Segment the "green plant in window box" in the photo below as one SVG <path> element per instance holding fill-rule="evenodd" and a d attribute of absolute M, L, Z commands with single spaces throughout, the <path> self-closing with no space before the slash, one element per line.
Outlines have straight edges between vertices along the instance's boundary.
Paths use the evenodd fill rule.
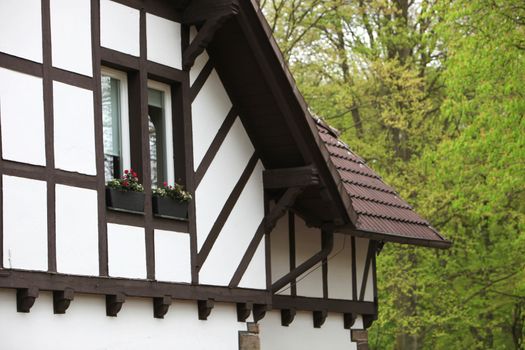
<path fill-rule="evenodd" d="M 139 181 L 137 174 L 131 169 L 129 170 L 125 170 L 123 175 L 119 178 L 108 181 L 106 191 L 106 203 L 108 207 L 113 210 L 137 213 L 144 213 L 144 190 L 143 186 Z"/>
<path fill-rule="evenodd" d="M 178 218 L 183 219 L 187 218 L 188 208 L 188 202 L 193 198 L 189 192 L 185 191 L 182 185 L 175 183 L 173 186 L 169 185 L 165 182 L 162 187 L 160 187 L 153 189 L 153 210 L 156 216 L 168 218 Z"/>

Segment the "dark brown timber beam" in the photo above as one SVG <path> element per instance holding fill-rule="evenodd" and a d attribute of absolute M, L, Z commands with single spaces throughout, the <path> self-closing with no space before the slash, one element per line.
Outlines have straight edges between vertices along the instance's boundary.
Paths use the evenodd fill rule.
<path fill-rule="evenodd" d="M 304 190 L 299 187 L 289 187 L 286 191 L 271 210 L 265 217 L 265 232 L 271 232 L 275 226 L 277 222 L 293 205 L 297 196 Z"/>
<path fill-rule="evenodd" d="M 332 252 L 334 240 L 333 233 L 333 229 L 326 229 L 322 231 L 322 249 L 317 253 L 310 258 L 305 262 L 272 284 L 271 288 L 271 292 L 274 293 L 278 292 L 281 289 L 314 266 L 325 259 Z"/>
<path fill-rule="evenodd" d="M 196 58 L 206 49 L 208 45 L 212 40 L 215 33 L 222 25 L 227 20 L 234 14 L 232 13 L 226 13 L 226 14 L 215 16 L 206 20 L 203 25 L 200 29 L 197 35 L 191 43 L 188 48 L 185 49 L 183 53 L 182 64 L 184 70 L 188 70 L 192 67 L 194 63 Z"/>
<path fill-rule="evenodd" d="M 320 183 L 319 175 L 317 169 L 313 166 L 306 166 L 302 167 L 264 170 L 263 175 L 264 189 L 275 189 L 293 187 L 303 187 L 317 185 Z"/>
<path fill-rule="evenodd" d="M 182 20 L 184 24 L 200 24 L 213 17 L 233 15 L 237 14 L 239 11 L 239 0 L 192 0 L 184 12 Z"/>

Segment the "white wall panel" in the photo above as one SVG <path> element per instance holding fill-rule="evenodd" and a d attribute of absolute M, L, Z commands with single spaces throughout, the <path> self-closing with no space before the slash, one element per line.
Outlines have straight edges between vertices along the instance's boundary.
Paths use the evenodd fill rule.
<path fill-rule="evenodd" d="M 369 240 L 367 239 L 355 237 L 356 245 L 356 267 L 357 287 L 358 297 L 359 297 L 361 290 L 366 259 L 368 248 Z M 373 284 L 367 280 L 367 289 Z M 372 263 L 369 270 L 371 273 L 372 267 Z M 373 301 L 373 296 L 372 299 Z"/>
<path fill-rule="evenodd" d="M 52 62 L 55 67 L 74 72 L 88 76 L 92 76 L 91 26 L 91 13 L 90 0 L 50 0 L 51 18 L 52 59 Z"/>
<path fill-rule="evenodd" d="M 16 350 L 38 349 L 43 350 L 123 350 L 135 350 L 154 349 L 158 350 L 179 349 L 206 350 L 210 349 L 225 350 L 238 349 L 238 331 L 247 329 L 245 324 L 237 322 L 236 309 L 235 304 L 216 303 L 207 321 L 198 320 L 196 302 L 174 301 L 164 319 L 154 319 L 151 299 L 129 298 L 127 299 L 117 317 L 106 317 L 105 296 L 76 295 L 65 315 L 53 315 L 52 293 L 42 292 L 29 313 L 16 313 L 16 291 L 2 289 L 0 293 L 0 313 L 2 317 L 2 327 L 0 327 L 0 337 L 3 349 Z M 26 336 L 29 329 L 32 336 Z M 56 330 L 60 330 L 60 337 Z"/>
<path fill-rule="evenodd" d="M 62 273 L 86 275 L 99 275 L 98 234 L 98 219 L 97 192 L 93 190 L 79 188 L 61 185 L 56 185 L 56 245 L 57 271 Z"/>
<path fill-rule="evenodd" d="M 341 234 L 334 234 L 334 247 L 332 252 L 329 257 L 328 266 L 328 294 L 329 298 L 338 299 L 352 299 L 352 267 L 351 244 L 351 240 L 350 236 Z"/>
<path fill-rule="evenodd" d="M 302 219 L 296 216 L 295 224 L 296 230 L 295 240 L 296 244 L 296 266 L 298 266 L 307 260 L 321 250 L 321 233 L 319 228 L 308 228 Z M 323 297 L 322 273 L 321 262 L 312 268 L 306 273 L 297 279 L 297 295 L 311 297 Z"/>
<path fill-rule="evenodd" d="M 196 170 L 232 106 L 232 104 L 215 70 L 214 69 L 192 104 L 192 124 L 193 138 L 194 168 Z"/>
<path fill-rule="evenodd" d="M 263 168 L 260 161 L 255 168 L 217 239 L 206 261 L 200 270 L 199 281 L 204 284 L 221 285 L 228 285 L 240 262 L 249 244 L 264 216 L 264 195 L 262 179 L 262 174 Z M 255 285 L 260 285 L 260 282 L 256 282 Z"/>
<path fill-rule="evenodd" d="M 41 0 L 2 0 L 0 3 L 0 51 L 40 63 L 42 62 L 42 33 L 41 10 Z"/>
<path fill-rule="evenodd" d="M 2 147 L 2 157 L 8 160 L 39 165 L 45 165 L 45 142 L 44 121 L 43 90 L 42 79 L 2 68 L 0 68 L 0 109 L 1 125 Z"/>
<path fill-rule="evenodd" d="M 147 43 L 147 59 L 159 63 L 175 68 L 180 69 L 182 68 L 181 38 L 181 33 L 180 24 L 151 14 L 146 14 L 146 21 Z"/>
<path fill-rule="evenodd" d="M 100 5 L 101 45 L 101 46 L 136 56 L 140 56 L 140 15 L 139 11 L 130 7 L 108 0 L 101 0 Z"/>
<path fill-rule="evenodd" d="M 279 219 L 270 236 L 271 250 L 271 266 L 272 282 L 276 281 L 290 271 L 289 267 L 290 265 L 289 235 L 288 220 L 288 214 Z M 277 294 L 290 295 L 289 283 Z"/>
<path fill-rule="evenodd" d="M 155 230 L 154 234 L 155 240 L 155 278 L 160 281 L 183 282 L 191 283 L 191 270 L 190 243 L 189 234 L 185 233 L 173 232 L 161 230 Z"/>
<path fill-rule="evenodd" d="M 313 328 L 312 312 L 298 311 L 293 322 L 287 327 L 281 326 L 280 310 L 274 310 L 266 313 L 265 317 L 260 322 L 260 337 L 262 350 L 312 350 L 319 349 L 342 350 L 357 350 L 356 343 L 351 342 L 350 335 L 350 331 L 343 328 L 343 316 L 340 314 L 329 313 L 324 324 L 321 328 Z"/>
<path fill-rule="evenodd" d="M 197 222 L 197 235 L 198 249 L 200 249 L 219 213 L 245 168 L 250 158 L 253 154 L 254 148 L 239 119 L 237 119 L 234 123 L 209 168 L 197 189 L 195 197 Z"/>
<path fill-rule="evenodd" d="M 7 268 L 15 268 L 33 270 L 47 270 L 48 266 L 47 253 L 47 188 L 46 182 L 3 175 L 3 250 L 4 259 L 3 266 Z"/>
<path fill-rule="evenodd" d="M 239 287 L 243 288 L 262 289 L 266 289 L 266 277 L 265 240 L 264 235 L 246 271 L 239 284 Z"/>
<path fill-rule="evenodd" d="M 365 266 L 368 249 L 369 241 L 368 239 L 360 238 L 356 237 L 356 267 L 357 287 L 358 297 L 360 296 L 363 279 L 364 270 Z M 374 264 L 370 263 L 369 269 L 367 277 L 366 288 L 364 296 L 364 301 L 374 301 L 373 290 L 373 265 Z"/>
<path fill-rule="evenodd" d="M 190 70 L 190 85 L 194 85 L 193 84 L 208 61 L 209 57 L 205 49 L 196 59 L 194 63 L 194 64 Z"/>
<path fill-rule="evenodd" d="M 92 91 L 57 82 L 53 82 L 54 112 L 54 129 L 55 167 L 63 170 L 82 173 L 92 175 L 96 175 L 95 150 L 93 94 Z"/>
<path fill-rule="evenodd" d="M 109 275 L 113 277 L 142 278 L 146 278 L 147 274 L 146 265 L 145 238 L 145 233 L 143 228 L 116 224 L 108 224 L 108 261 Z"/>

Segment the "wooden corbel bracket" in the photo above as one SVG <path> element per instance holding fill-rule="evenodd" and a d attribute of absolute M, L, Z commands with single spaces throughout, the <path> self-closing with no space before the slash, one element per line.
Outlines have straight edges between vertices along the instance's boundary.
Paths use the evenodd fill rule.
<path fill-rule="evenodd" d="M 59 291 L 53 291 L 53 308 L 54 314 L 65 314 L 66 311 L 69 307 L 71 302 L 74 298 L 74 290 L 70 288 L 66 288 L 66 289 Z"/>
<path fill-rule="evenodd" d="M 354 324 L 356 319 L 356 315 L 352 313 L 345 313 L 344 316 L 344 328 L 346 329 L 350 329 Z"/>
<path fill-rule="evenodd" d="M 296 310 L 294 309 L 282 309 L 281 312 L 281 322 L 282 326 L 284 326 L 288 327 L 293 321 L 296 315 Z"/>
<path fill-rule="evenodd" d="M 327 315 L 328 314 L 326 310 L 322 310 L 320 311 L 314 311 L 313 314 L 313 322 L 314 328 L 321 328 L 321 327 L 325 322 Z"/>
<path fill-rule="evenodd" d="M 246 322 L 253 308 L 253 304 L 251 303 L 237 303 L 237 318 L 238 322 Z"/>
<path fill-rule="evenodd" d="M 106 314 L 107 316 L 116 317 L 120 310 L 121 310 L 122 306 L 125 301 L 126 297 L 123 293 L 117 293 L 119 294 L 110 295 L 106 295 Z"/>
<path fill-rule="evenodd" d="M 295 202 L 296 198 L 302 193 L 303 189 L 302 187 L 289 187 L 275 205 L 265 217 L 265 232 L 271 232 L 280 218 L 285 215 L 288 210 L 292 207 Z"/>
<path fill-rule="evenodd" d="M 157 318 L 163 319 L 166 314 L 167 313 L 172 302 L 172 300 L 171 296 L 165 296 L 163 297 L 157 297 L 153 299 L 154 317 Z"/>
<path fill-rule="evenodd" d="M 259 320 L 263 319 L 266 313 L 270 308 L 270 306 L 269 305 L 261 304 L 254 304 L 253 309 L 253 315 L 254 321 L 256 324 Z"/>
<path fill-rule="evenodd" d="M 206 300 L 198 300 L 198 316 L 199 320 L 207 320 L 207 319 L 211 312 L 214 306 L 214 301 L 213 299 L 210 299 Z"/>
<path fill-rule="evenodd" d="M 39 294 L 39 289 L 35 287 L 31 287 L 29 288 L 25 288 L 17 289 L 17 312 L 25 313 L 29 313 L 35 301 Z"/>

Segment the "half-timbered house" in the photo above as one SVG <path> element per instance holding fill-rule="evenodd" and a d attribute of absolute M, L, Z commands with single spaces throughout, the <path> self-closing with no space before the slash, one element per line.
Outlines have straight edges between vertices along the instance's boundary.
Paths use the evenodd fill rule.
<path fill-rule="evenodd" d="M 376 256 L 384 243 L 393 242 L 445 248 L 451 244 L 412 210 L 406 202 L 338 138 L 337 131 L 311 115 L 290 74 L 255 0 L 0 0 L 0 222 L 0 349 L 364 349 L 367 329 L 377 317 Z M 144 185 L 144 210 L 139 214 L 107 208 L 106 182 L 131 167 Z M 182 183 L 192 195 L 187 218 L 179 219 L 153 215 L 152 188 L 176 181 Z"/>

